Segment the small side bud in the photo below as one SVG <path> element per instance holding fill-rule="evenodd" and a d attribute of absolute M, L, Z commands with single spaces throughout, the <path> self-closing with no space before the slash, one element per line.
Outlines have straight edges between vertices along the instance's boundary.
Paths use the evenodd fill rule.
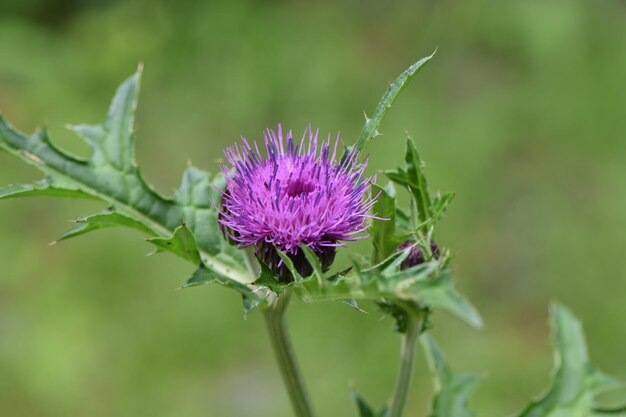
<path fill-rule="evenodd" d="M 407 269 L 412 267 L 423 263 L 427 260 L 421 248 L 415 242 L 411 241 L 407 241 L 398 248 L 398 252 L 404 250 L 410 247 L 411 249 L 408 256 L 401 264 L 400 269 Z M 439 259 L 440 255 L 440 251 L 438 246 L 435 242 L 431 242 L 430 247 L 432 255 L 435 259 Z"/>

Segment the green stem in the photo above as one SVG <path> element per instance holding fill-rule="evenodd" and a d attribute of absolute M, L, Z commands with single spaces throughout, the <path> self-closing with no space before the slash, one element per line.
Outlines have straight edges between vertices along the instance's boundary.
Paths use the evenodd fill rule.
<path fill-rule="evenodd" d="M 422 328 L 423 320 L 410 314 L 407 314 L 407 326 L 406 331 L 402 336 L 401 359 L 399 372 L 394 393 L 390 407 L 385 417 L 401 417 L 403 412 L 412 378 L 414 366 L 417 342 Z"/>
<path fill-rule="evenodd" d="M 314 413 L 307 393 L 305 389 L 303 380 L 298 367 L 290 340 L 284 314 L 286 310 L 289 300 L 289 294 L 284 294 L 276 299 L 265 311 L 266 324 L 275 355 L 296 416 L 299 417 L 314 417 Z"/>

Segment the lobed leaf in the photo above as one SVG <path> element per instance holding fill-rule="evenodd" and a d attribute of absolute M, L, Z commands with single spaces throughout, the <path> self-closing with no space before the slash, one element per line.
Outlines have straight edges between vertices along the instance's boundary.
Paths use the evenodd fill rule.
<path fill-rule="evenodd" d="M 224 184 L 223 176 L 211 178 L 209 173 L 193 167 L 187 168 L 180 188 L 172 198 L 161 196 L 144 179 L 135 160 L 134 114 L 136 109 L 141 75 L 141 69 L 120 86 L 113 100 L 104 123 L 97 125 L 78 125 L 69 127 L 90 146 L 93 152 L 88 159 L 78 158 L 56 147 L 44 130 L 28 136 L 17 131 L 0 115 L 0 149 L 41 170 L 47 178 L 33 185 L 14 185 L 0 188 L 0 199 L 33 196 L 47 196 L 95 198 L 104 202 L 111 208 L 111 213 L 88 216 L 78 221 L 79 225 L 61 237 L 65 239 L 110 226 L 125 226 L 141 230 L 151 237 L 151 242 L 161 250 L 169 250 L 196 265 L 201 263 L 223 279 L 233 280 L 242 283 L 250 283 L 253 279 L 246 270 L 241 252 L 227 243 L 221 236 L 218 226 L 216 209 Z"/>

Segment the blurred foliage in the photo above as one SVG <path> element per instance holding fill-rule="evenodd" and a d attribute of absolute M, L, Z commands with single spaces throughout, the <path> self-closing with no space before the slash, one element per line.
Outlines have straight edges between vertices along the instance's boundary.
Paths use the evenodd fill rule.
<path fill-rule="evenodd" d="M 190 156 L 197 166 L 216 172 L 222 148 L 242 135 L 257 139 L 263 128 L 281 122 L 299 132 L 309 122 L 323 131 L 341 131 L 346 143 L 352 143 L 390 80 L 417 58 L 439 48 L 437 56 L 398 100 L 369 149 L 371 172 L 392 167 L 402 160 L 405 129 L 413 135 L 426 165 L 431 188 L 458 192 L 436 239 L 454 250 L 458 285 L 480 309 L 487 327 L 478 333 L 440 313 L 433 317 L 434 332 L 454 368 L 487 373 L 470 404 L 479 416 L 511 415 L 544 387 L 550 363 L 546 304 L 555 297 L 575 311 L 585 325 L 593 363 L 617 376 L 626 377 L 624 318 L 626 223 L 625 163 L 626 5 L 623 0 L 401 1 L 166 1 L 4 0 L 0 3 L 0 109 L 15 126 L 28 133 L 44 122 L 61 145 L 81 155 L 89 150 L 63 127 L 67 123 L 99 121 L 117 84 L 143 61 L 146 69 L 138 118 L 138 160 L 147 177 L 163 192 L 172 194 Z M 65 229 L 60 222 L 94 212 L 99 206 L 89 201 L 14 201 L 0 203 L 0 414 L 11 416 L 290 416 L 290 411 L 259 315 L 251 313 L 244 322 L 238 297 L 216 286 L 174 291 L 181 279 L 194 272 L 173 257 L 141 258 L 152 249 L 131 231 L 113 229 L 47 248 Z M 290 317 L 295 344 L 321 415 L 352 415 L 348 386 L 351 380 L 372 403 L 382 404 L 394 385 L 398 344 L 390 320 L 380 321 L 373 307 L 366 316 L 340 304 L 293 305 Z M 430 393 L 426 362 L 420 358 L 408 415 L 425 416 Z M 39 173 L 0 153 L 0 183 L 24 183 L 39 179 Z"/>

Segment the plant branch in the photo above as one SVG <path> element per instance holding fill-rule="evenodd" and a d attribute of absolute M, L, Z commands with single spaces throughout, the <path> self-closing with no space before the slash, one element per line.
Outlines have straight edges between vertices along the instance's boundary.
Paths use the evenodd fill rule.
<path fill-rule="evenodd" d="M 314 412 L 303 382 L 301 374 L 298 367 L 289 336 L 285 318 L 285 312 L 290 299 L 288 293 L 277 298 L 270 306 L 265 309 L 265 317 L 268 331 L 278 364 L 296 416 L 299 417 L 314 417 Z"/>
<path fill-rule="evenodd" d="M 287 292 L 280 296 L 273 296 L 268 298 L 268 306 L 264 309 L 264 313 L 268 332 L 272 347 L 282 375 L 283 381 L 289 395 L 296 417 L 315 417 L 312 406 L 304 385 L 304 382 L 299 369 L 290 339 L 285 317 L 286 311 L 291 295 Z M 245 247 L 244 252 L 245 265 L 253 282 L 260 272 L 259 265 L 252 249 Z"/>
<path fill-rule="evenodd" d="M 401 417 L 405 406 L 413 374 L 417 343 L 422 329 L 424 320 L 421 314 L 407 313 L 406 316 L 407 321 L 405 334 L 403 332 L 402 339 L 400 368 L 390 408 L 385 417 Z"/>

